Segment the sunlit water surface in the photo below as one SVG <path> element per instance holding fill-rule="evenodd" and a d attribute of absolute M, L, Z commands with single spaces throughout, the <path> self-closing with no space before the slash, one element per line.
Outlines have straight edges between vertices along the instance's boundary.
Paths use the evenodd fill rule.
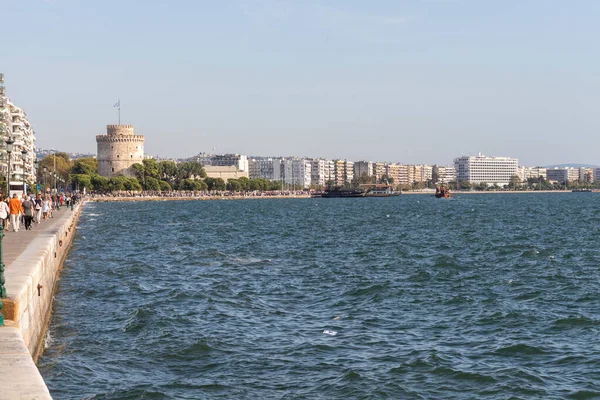
<path fill-rule="evenodd" d="M 354 399 L 591 398 L 600 395 L 600 194 L 566 194 L 533 194 L 461 195 L 445 201 L 422 195 L 372 199 L 275 199 L 236 201 L 189 201 L 86 204 L 73 246 L 60 277 L 48 347 L 38 365 L 55 399 Z"/>

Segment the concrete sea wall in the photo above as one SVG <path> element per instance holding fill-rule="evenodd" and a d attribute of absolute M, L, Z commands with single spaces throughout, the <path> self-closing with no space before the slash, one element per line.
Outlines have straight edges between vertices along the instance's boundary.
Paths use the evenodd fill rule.
<path fill-rule="evenodd" d="M 53 298 L 60 271 L 75 233 L 76 226 L 81 210 L 82 204 L 78 204 L 73 212 L 65 208 L 57 213 L 60 220 L 40 232 L 26 246 L 21 254 L 6 267 L 5 274 L 7 298 L 2 299 L 2 314 L 6 323 L 0 329 L 0 382 L 1 386 L 0 399 L 51 399 L 50 394 L 35 364 L 42 351 L 52 309 Z M 17 235 L 25 235 L 29 233 L 22 232 Z"/>

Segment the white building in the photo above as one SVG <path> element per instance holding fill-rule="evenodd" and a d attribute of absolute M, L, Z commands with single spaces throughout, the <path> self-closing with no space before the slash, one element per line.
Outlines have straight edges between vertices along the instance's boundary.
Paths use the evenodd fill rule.
<path fill-rule="evenodd" d="M 456 181 L 456 177 L 455 168 L 454 166 L 439 166 L 438 169 L 439 182 L 442 183 L 447 183 L 451 182 Z"/>
<path fill-rule="evenodd" d="M 542 167 L 520 167 L 519 170 L 519 177 L 520 177 L 522 181 L 526 181 L 531 178 L 536 179 L 540 178 L 541 177 L 545 179 L 547 178 L 547 172 L 546 174 L 547 169 Z"/>
<path fill-rule="evenodd" d="M 456 172 L 456 176 L 459 181 L 465 181 L 474 184 L 479 184 L 483 182 L 489 184 L 508 185 L 512 176 L 519 175 L 518 164 L 518 160 L 513 158 L 505 157 L 491 157 L 480 154 L 477 156 L 463 156 L 455 159 L 454 161 Z"/>
<path fill-rule="evenodd" d="M 311 184 L 320 187 L 325 187 L 328 181 L 332 179 L 331 171 L 334 169 L 334 164 L 332 160 L 322 159 L 311 159 Z"/>
<path fill-rule="evenodd" d="M 11 183 L 18 183 L 22 184 L 23 182 L 36 183 L 36 172 L 34 168 L 34 162 L 36 158 L 35 151 L 35 139 L 34 132 L 25 112 L 23 109 L 15 105 L 6 95 L 4 85 L 4 76 L 0 72 L 0 167 L 2 175 L 5 177 L 8 172 L 8 157 L 6 141 L 10 136 L 14 141 L 13 148 L 10 157 L 10 179 Z"/>
<path fill-rule="evenodd" d="M 192 158 L 195 161 L 197 161 L 206 166 L 217 166 L 221 167 L 236 166 L 238 171 L 245 172 L 249 172 L 249 163 L 247 155 L 233 154 L 227 154 L 219 155 L 202 153 L 197 156 Z"/>
<path fill-rule="evenodd" d="M 280 180 L 281 178 L 279 173 L 279 169 L 277 169 L 277 175 L 275 169 L 275 164 L 279 165 L 281 160 L 277 159 L 264 157 L 256 157 L 248 160 L 249 170 L 249 178 L 251 179 L 262 178 L 270 180 Z"/>
<path fill-rule="evenodd" d="M 293 186 L 299 186 L 303 188 L 309 188 L 311 183 L 311 160 L 300 158 L 293 158 L 291 159 L 285 159 L 281 160 L 280 169 L 281 178 L 285 184 Z"/>
<path fill-rule="evenodd" d="M 562 183 L 571 182 L 579 180 L 580 172 L 578 168 L 573 168 L 567 167 L 561 168 L 555 167 L 557 168 L 549 168 L 546 170 L 547 180 Z"/>

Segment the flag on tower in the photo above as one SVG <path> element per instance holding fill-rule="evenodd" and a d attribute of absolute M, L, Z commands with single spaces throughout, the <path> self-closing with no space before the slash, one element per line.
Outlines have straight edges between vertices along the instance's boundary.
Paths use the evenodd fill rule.
<path fill-rule="evenodd" d="M 120 100 L 113 106 L 114 107 L 120 107 Z"/>

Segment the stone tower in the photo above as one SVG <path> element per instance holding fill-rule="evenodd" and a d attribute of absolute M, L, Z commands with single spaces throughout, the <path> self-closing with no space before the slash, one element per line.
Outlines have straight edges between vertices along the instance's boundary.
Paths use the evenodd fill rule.
<path fill-rule="evenodd" d="M 144 156 L 144 135 L 134 135 L 134 125 L 107 125 L 107 135 L 96 135 L 97 147 L 97 152 L 98 172 L 101 176 L 110 177 L 121 175 L 132 177 L 134 176 L 131 166 L 136 163 L 142 163 Z"/>

